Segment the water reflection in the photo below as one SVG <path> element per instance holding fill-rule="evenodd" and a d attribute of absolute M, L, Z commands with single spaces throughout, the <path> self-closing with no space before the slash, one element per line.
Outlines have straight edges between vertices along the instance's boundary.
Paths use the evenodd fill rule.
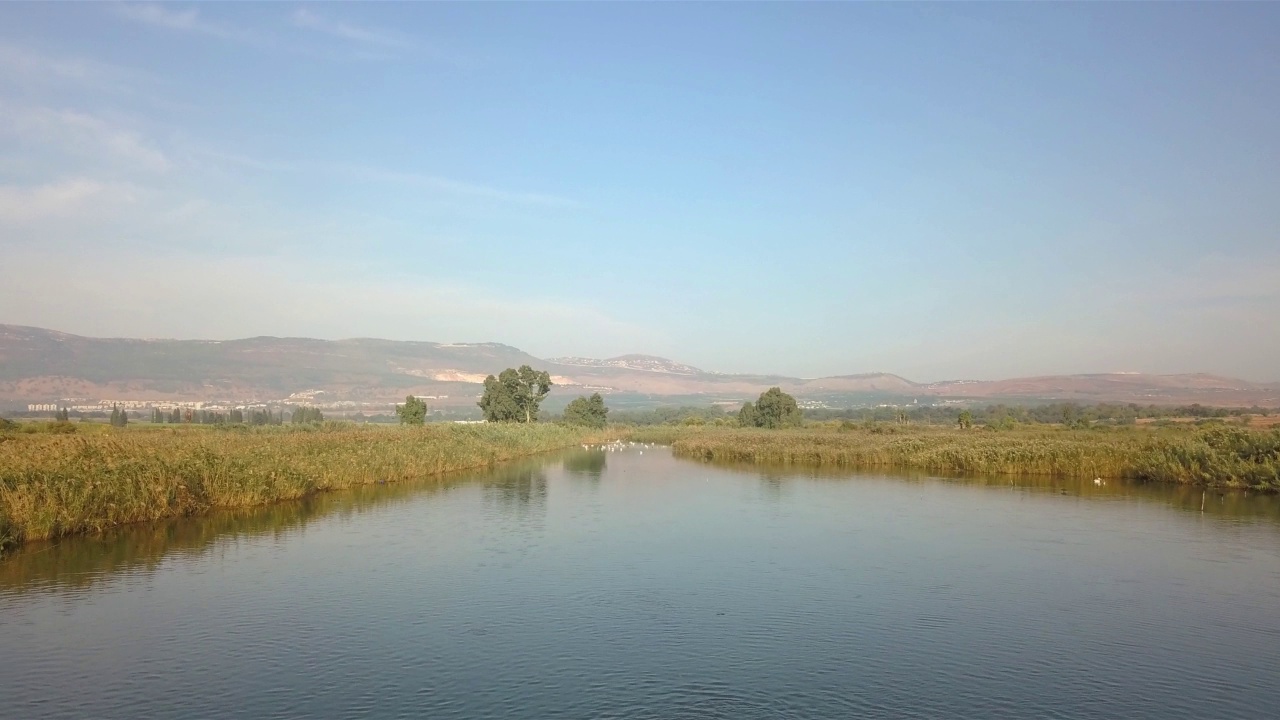
<path fill-rule="evenodd" d="M 607 453 L 603 450 L 593 450 L 575 451 L 564 458 L 563 467 L 568 473 L 587 477 L 596 480 L 600 479 L 607 467 Z"/>
<path fill-rule="evenodd" d="M 1280 524 L 1280 494 L 1255 492 L 1243 490 L 1207 489 L 1196 486 L 1116 480 L 1107 480 L 1099 484 L 1092 479 L 1033 476 L 944 476 L 920 470 L 883 468 L 860 470 L 845 468 L 763 464 L 736 462 L 687 460 L 685 461 L 756 475 L 763 486 L 770 488 L 770 494 L 781 498 L 783 491 L 780 485 L 797 480 L 826 480 L 840 482 L 855 480 L 858 476 L 873 475 L 888 477 L 910 483 L 944 482 L 1033 493 L 1045 493 L 1099 500 L 1135 500 L 1158 503 L 1180 510 L 1229 519 L 1269 520 Z"/>
<path fill-rule="evenodd" d="M 303 529 L 310 523 L 323 518 L 352 518 L 390 506 L 471 484 L 487 473 L 472 472 L 411 482 L 362 486 L 259 507 L 224 510 L 207 515 L 123 526 L 97 535 L 69 537 L 54 541 L 29 543 L 6 554 L 0 562 L 0 592 L 16 588 L 26 590 L 84 588 L 119 572 L 152 572 L 166 559 L 199 556 L 217 544 L 258 537 L 280 538 Z"/>
<path fill-rule="evenodd" d="M 5 717 L 421 717 L 442 718 L 645 717 L 649 718 L 940 717 L 1195 720 L 1207 717 L 1269 717 L 1280 700 L 1272 673 L 1280 661 L 1275 607 L 1280 606 L 1280 560 L 1274 498 L 1176 488 L 1054 481 L 1041 478 L 941 479 L 922 473 L 855 473 L 754 466 L 715 467 L 636 447 L 588 457 L 574 452 L 432 482 L 364 487 L 265 508 L 125 529 L 110 535 L 26 548 L 0 566 L 0 657 L 0 687 Z"/>
<path fill-rule="evenodd" d="M 120 572 L 153 572 L 167 559 L 197 556 L 220 544 L 261 537 L 283 538 L 324 517 L 348 518 L 463 487 L 480 486 L 485 504 L 503 517 L 536 521 L 546 516 L 549 487 L 548 470 L 559 466 L 566 478 L 589 480 L 593 489 L 609 477 L 608 453 L 600 450 L 573 450 L 486 470 L 420 481 L 360 487 L 262 507 L 224 511 L 204 516 L 125 526 L 96 536 L 66 538 L 60 541 L 30 543 L 8 553 L 0 563 L 0 591 L 84 588 Z M 1110 481 L 1100 486 L 1089 480 L 1024 476 L 943 478 L 921 471 L 874 470 L 868 473 L 918 485 L 940 482 L 1013 492 L 1061 495 L 1096 501 L 1117 500 L 1140 501 L 1219 519 L 1280 522 L 1280 496 L 1239 491 L 1204 490 L 1197 487 Z M 694 466 L 705 464 L 757 477 L 761 498 L 777 503 L 787 498 L 789 486 L 797 481 L 858 482 L 858 473 L 845 469 L 673 460 L 663 450 L 644 456 L 646 462 Z M 627 457 L 620 467 L 623 471 L 641 458 Z M 626 474 L 613 479 L 625 483 Z"/>
<path fill-rule="evenodd" d="M 547 494 L 547 477 L 545 471 L 546 460 L 513 463 L 490 472 L 483 480 L 486 502 L 499 508 L 503 514 L 521 518 L 545 515 Z"/>

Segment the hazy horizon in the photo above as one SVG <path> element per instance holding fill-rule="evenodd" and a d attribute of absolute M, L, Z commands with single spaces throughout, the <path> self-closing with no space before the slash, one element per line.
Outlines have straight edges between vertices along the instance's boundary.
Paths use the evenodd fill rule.
<path fill-rule="evenodd" d="M 368 336 L 320 337 L 293 335 L 267 335 L 213 338 L 203 337 L 174 337 L 100 336 L 65 333 L 100 340 L 135 340 L 153 342 L 198 342 L 217 343 L 250 340 L 303 340 L 341 342 L 346 341 L 362 341 L 423 343 L 450 346 L 504 345 L 532 355 L 537 359 L 550 362 L 556 360 L 613 360 L 630 357 L 647 357 L 670 361 L 682 365 L 690 365 L 677 357 L 660 356 L 640 351 L 622 353 L 612 356 L 598 357 L 575 354 L 552 356 L 537 356 L 523 348 L 499 341 L 472 341 L 462 342 L 422 339 L 396 339 Z M 994 378 L 948 377 L 913 377 L 884 368 L 864 369 L 853 369 L 822 376 L 797 376 L 762 368 L 728 372 L 712 367 L 696 367 L 701 371 L 727 375 L 788 377 L 792 379 L 809 380 L 831 377 L 867 375 L 894 375 L 915 383 L 924 384 L 963 381 L 1029 379 L 1034 377 L 1112 375 L 1143 375 L 1148 373 L 1121 370 L 1103 371 L 1086 371 L 1034 376 L 1010 376 Z M 1262 384 L 1280 384 L 1277 380 L 1245 378 L 1234 378 Z M 1188 371 L 1176 373 L 1160 373 L 1157 375 L 1182 375 L 1213 374 L 1199 371 Z M 16 326 L 59 332 L 56 328 L 42 328 L 35 326 Z"/>
<path fill-rule="evenodd" d="M 816 377 L 881 371 L 920 381 L 1113 372 L 1210 373 L 1263 382 L 1280 382 L 1280 95 L 1280 6 L 1272 4 L 1050 5 L 906 4 L 288 4 L 4 4 L 0 18 L 0 321 L 89 336 L 224 340 L 260 336 L 504 343 L 541 357 L 652 354 L 713 371 Z"/>

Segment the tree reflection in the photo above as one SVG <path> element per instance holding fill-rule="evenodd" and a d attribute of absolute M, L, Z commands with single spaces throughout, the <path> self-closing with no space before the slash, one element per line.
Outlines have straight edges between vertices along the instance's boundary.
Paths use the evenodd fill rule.
<path fill-rule="evenodd" d="M 542 463 L 519 463 L 505 466 L 494 471 L 484 479 L 484 488 L 487 501 L 496 505 L 505 513 L 520 516 L 525 516 L 535 513 L 541 514 L 545 512 L 547 492 L 547 480 Z"/>
<path fill-rule="evenodd" d="M 752 473 L 759 477 L 762 487 L 781 495 L 787 483 L 796 480 L 855 482 L 862 476 L 889 477 L 899 481 L 920 485 L 941 482 L 1008 489 L 1029 492 L 1067 495 L 1085 498 L 1132 498 L 1159 503 L 1172 508 L 1230 519 L 1266 520 L 1280 523 L 1280 494 L 1241 490 L 1206 488 L 1200 486 L 1165 483 L 1144 483 L 1130 480 L 1114 479 L 1096 482 L 1092 479 L 1034 475 L 948 476 L 917 469 L 872 468 L 859 469 L 816 465 L 778 464 L 731 461 L 684 460 L 735 471 Z"/>
<path fill-rule="evenodd" d="M 331 517 L 352 517 L 384 507 L 449 490 L 471 480 L 471 474 L 384 485 L 358 486 L 337 492 L 316 494 L 300 499 L 263 506 L 222 510 L 205 515 L 121 526 L 99 534 L 28 543 L 12 551 L 0 561 L 0 591 L 13 588 L 54 590 L 70 587 L 87 587 L 121 572 L 153 572 L 166 557 L 196 557 L 223 542 L 262 536 L 284 537 L 305 527 L 314 520 Z"/>
<path fill-rule="evenodd" d="M 607 453 L 603 450 L 587 450 L 572 453 L 565 458 L 563 464 L 564 469 L 570 474 L 585 476 L 596 480 L 600 479 L 607 466 Z"/>

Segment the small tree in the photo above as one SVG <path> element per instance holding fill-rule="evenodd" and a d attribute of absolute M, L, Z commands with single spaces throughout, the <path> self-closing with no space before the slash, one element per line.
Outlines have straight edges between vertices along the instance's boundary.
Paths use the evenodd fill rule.
<path fill-rule="evenodd" d="M 799 409 L 794 397 L 781 391 L 779 387 L 774 387 L 761 394 L 755 405 L 756 422 L 758 426 L 769 428 L 797 427 L 802 423 L 802 413 Z"/>
<path fill-rule="evenodd" d="M 755 427 L 759 426 L 758 417 L 755 405 L 749 401 L 744 403 L 738 414 L 738 423 L 740 427 Z"/>
<path fill-rule="evenodd" d="M 427 405 L 423 400 L 411 395 L 406 397 L 405 405 L 396 405 L 396 413 L 398 416 L 401 424 L 412 425 L 423 425 L 427 414 Z"/>
<path fill-rule="evenodd" d="M 971 428 L 973 420 L 972 413 L 968 410 L 964 410 L 959 415 L 958 420 L 958 424 L 961 429 L 967 429 Z"/>
<path fill-rule="evenodd" d="M 606 427 L 608 409 L 598 392 L 589 397 L 580 397 L 569 403 L 564 412 L 564 421 L 569 424 L 595 428 L 602 428 Z"/>

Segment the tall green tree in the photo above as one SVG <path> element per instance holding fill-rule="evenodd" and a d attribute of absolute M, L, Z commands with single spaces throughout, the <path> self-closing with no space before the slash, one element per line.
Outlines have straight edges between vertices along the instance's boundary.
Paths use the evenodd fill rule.
<path fill-rule="evenodd" d="M 739 414 L 739 424 L 745 427 L 783 428 L 800 426 L 802 422 L 802 412 L 798 407 L 794 397 L 782 391 L 777 387 L 773 387 L 761 394 L 754 406 L 750 403 L 745 403 Z"/>
<path fill-rule="evenodd" d="M 541 401 L 545 398 L 553 384 L 547 371 L 534 371 L 528 364 L 517 369 L 507 368 L 496 377 L 491 375 L 486 378 L 482 396 L 478 404 L 488 422 L 536 422 Z"/>
<path fill-rule="evenodd" d="M 958 424 L 961 429 L 968 429 L 972 427 L 973 420 L 973 416 L 972 412 L 966 409 L 961 412 L 958 417 Z"/>
<path fill-rule="evenodd" d="M 291 422 L 295 424 L 316 423 L 323 422 L 323 413 L 317 408 L 309 406 L 299 406 L 292 411 Z"/>
<path fill-rule="evenodd" d="M 419 426 L 424 424 L 428 409 L 425 401 L 412 395 L 406 396 L 405 405 L 396 405 L 396 413 L 399 418 L 401 424 Z"/>
<path fill-rule="evenodd" d="M 569 424 L 595 428 L 602 428 L 606 427 L 608 409 L 599 393 L 595 393 L 589 397 L 580 397 L 569 403 L 564 412 L 564 421 Z"/>
<path fill-rule="evenodd" d="M 484 382 L 484 391 L 478 404 L 487 422 L 516 422 L 524 417 L 517 397 L 519 389 L 518 374 L 514 369 L 505 369 L 499 376 L 489 375 Z"/>

